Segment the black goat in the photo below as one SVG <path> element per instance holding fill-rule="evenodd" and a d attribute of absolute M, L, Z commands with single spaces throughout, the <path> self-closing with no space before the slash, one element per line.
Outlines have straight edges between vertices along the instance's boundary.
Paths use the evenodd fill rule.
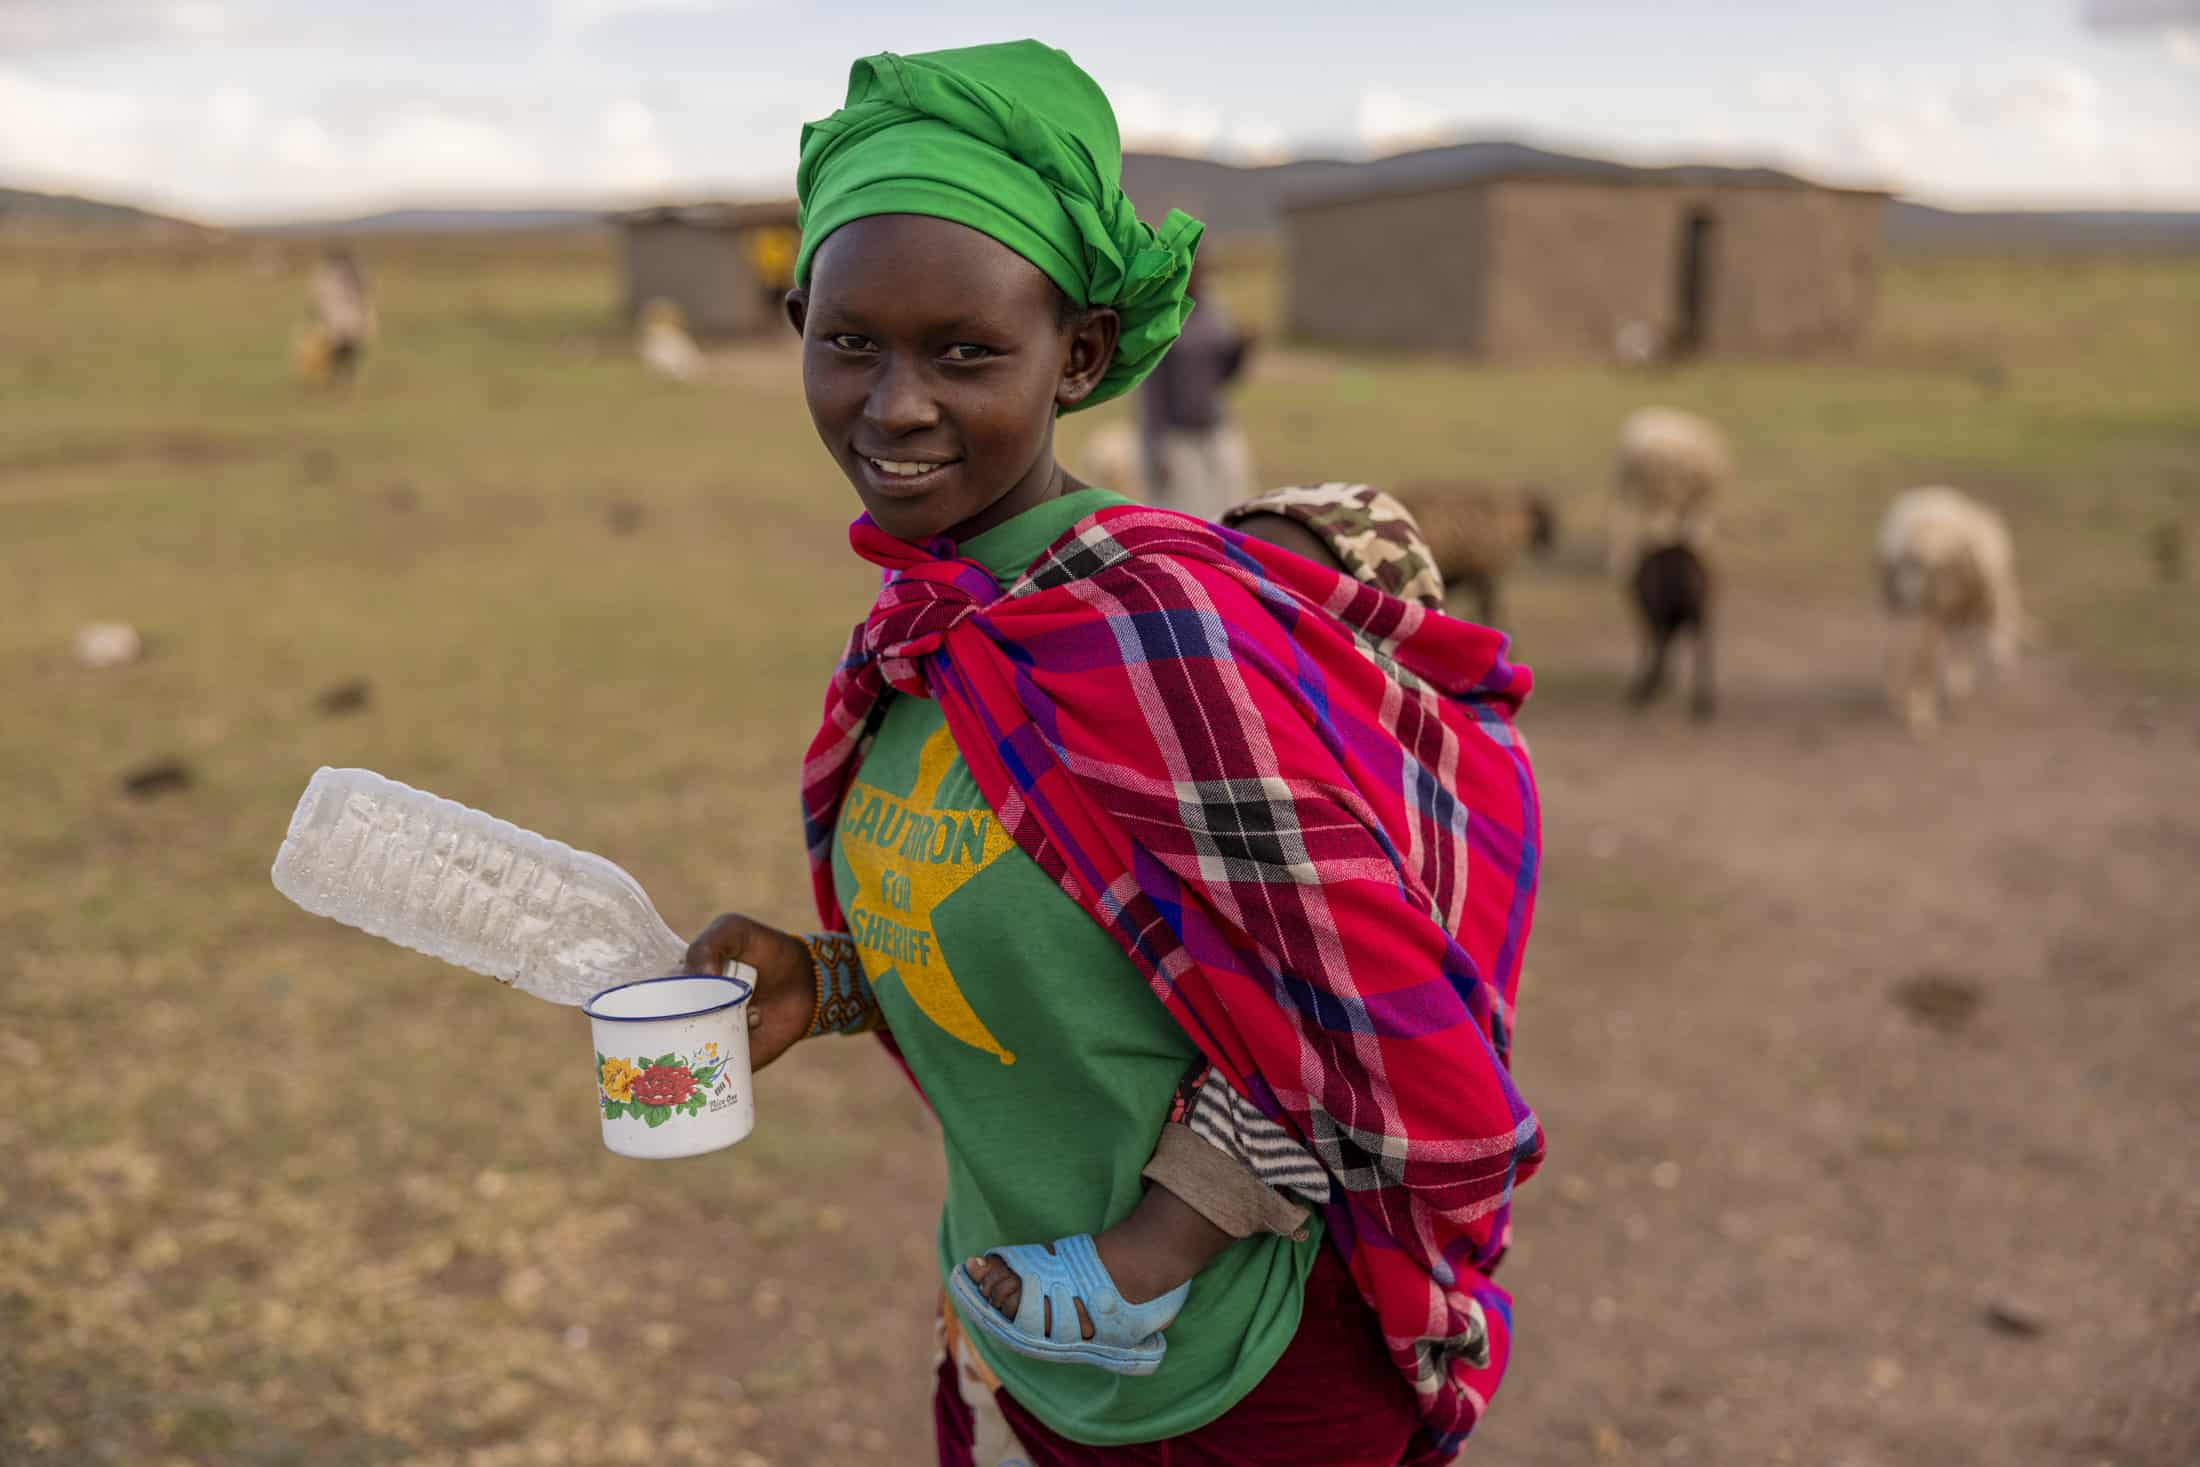
<path fill-rule="evenodd" d="M 1637 707 L 1649 703 L 1664 686 L 1668 651 L 1675 638 L 1685 632 L 1694 634 L 1695 642 L 1691 712 L 1698 719 L 1710 718 L 1714 710 L 1711 632 L 1712 577 L 1700 554 L 1685 544 L 1669 544 L 1645 552 L 1638 560 L 1629 586 L 1646 635 L 1642 666 L 1627 695 Z"/>

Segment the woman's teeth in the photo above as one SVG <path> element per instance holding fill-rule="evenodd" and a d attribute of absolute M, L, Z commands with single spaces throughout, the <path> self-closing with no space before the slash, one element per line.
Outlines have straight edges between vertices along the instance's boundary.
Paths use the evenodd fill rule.
<path fill-rule="evenodd" d="M 880 473 L 895 477 L 915 477 L 944 466 L 940 464 L 909 461 L 891 461 L 872 458 L 868 460 Z"/>

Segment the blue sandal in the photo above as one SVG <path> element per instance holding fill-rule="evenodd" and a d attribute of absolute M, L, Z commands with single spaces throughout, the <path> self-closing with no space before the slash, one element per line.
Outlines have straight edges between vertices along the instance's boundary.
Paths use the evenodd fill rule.
<path fill-rule="evenodd" d="M 1002 1314 L 982 1293 L 964 1265 L 957 1265 L 950 1274 L 949 1289 L 965 1321 L 989 1333 L 999 1344 L 1024 1356 L 1057 1362 L 1089 1364 L 1118 1375 L 1147 1376 L 1157 1370 L 1167 1346 L 1161 1331 L 1173 1322 L 1189 1293 L 1189 1282 L 1141 1305 L 1124 1301 L 1100 1259 L 1089 1233 L 1056 1240 L 1051 1253 L 1042 1245 L 1011 1245 L 988 1250 L 985 1256 L 1003 1261 L 1022 1281 L 1019 1305 L 1013 1321 Z M 1094 1327 L 1093 1339 L 1083 1339 L 1076 1306 L 1081 1299 Z M 1052 1303 L 1052 1328 L 1047 1327 L 1047 1304 Z"/>

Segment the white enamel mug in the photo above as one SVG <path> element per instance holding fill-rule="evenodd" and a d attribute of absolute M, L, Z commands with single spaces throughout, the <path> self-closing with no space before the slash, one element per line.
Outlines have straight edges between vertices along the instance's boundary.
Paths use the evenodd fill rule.
<path fill-rule="evenodd" d="M 691 1156 L 722 1149 L 747 1137 L 754 1125 L 747 1010 L 756 975 L 752 967 L 729 963 L 726 976 L 677 976 L 627 983 L 595 994 L 582 1007 L 591 1020 L 596 1054 L 597 1104 L 605 1147 L 624 1156 L 651 1159 Z"/>

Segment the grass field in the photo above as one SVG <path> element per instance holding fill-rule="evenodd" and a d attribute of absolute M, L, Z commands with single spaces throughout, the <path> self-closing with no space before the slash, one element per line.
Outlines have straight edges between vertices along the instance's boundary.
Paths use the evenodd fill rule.
<path fill-rule="evenodd" d="M 912 1095 L 867 1044 L 823 1045 L 763 1077 L 757 1136 L 717 1159 L 651 1168 L 607 1156 L 594 1136 L 579 1018 L 303 916 L 265 876 L 293 799 L 317 764 L 364 764 L 616 858 L 684 929 L 729 906 L 800 928 L 808 902 L 791 779 L 832 657 L 868 590 L 841 537 L 853 499 L 814 443 L 785 348 L 744 348 L 718 383 L 688 391 L 646 378 L 610 327 L 614 276 L 592 244 L 454 242 L 370 254 L 386 338 L 349 394 L 303 391 L 285 357 L 304 287 L 296 262 L 0 247 L 0 1075 L 0 1462 L 385 1464 L 924 1462 L 931 1446 L 923 1404 L 938 1143 Z M 1551 824 L 1546 893 L 1522 1004 L 1523 1086 L 1553 1124 L 1553 1164 L 1520 1203 L 1521 1377 L 1497 1403 L 1483 1461 L 2163 1462 L 2200 1448 L 2200 1189 L 2189 955 L 2193 822 L 2200 593 L 2156 580 L 2149 536 L 2200 521 L 2200 261 L 1939 261 L 1891 266 L 1869 349 L 1847 362 L 1703 365 L 1654 376 L 1271 352 L 1241 401 L 1265 478 L 1536 480 L 1556 494 L 1575 544 L 1594 537 L 1618 418 L 1646 400 L 1702 409 L 1732 429 L 1742 469 L 1721 546 L 1733 593 L 1726 721 L 1700 737 L 1616 716 L 1628 631 L 1610 588 L 1583 573 L 1529 572 L 1511 593 Z M 1932 751 L 1914 752 L 1876 708 L 1869 531 L 1891 492 L 1935 479 L 1969 487 L 2007 512 L 2047 650 Z M 1933 964 L 1984 977 L 1985 1019 L 1956 1036 L 1901 1020 L 1885 989 Z M 112 616 L 143 630 L 143 662 L 94 673 L 68 655 L 78 624 Z M 1975 1327 L 1972 1288 L 2006 1285 L 2050 1322 L 2036 1342 Z M 142 802 L 119 792 L 123 772 L 160 757 L 188 764 L 192 787 Z M 2074 1038 L 2057 987 L 2076 969 L 2100 978 Z M 373 687 L 363 711 L 322 715 L 316 692 L 355 677 Z M 1252 273 L 1228 284 L 1257 321 L 1273 292 Z M 1892 1313 L 1842 1286 L 1911 1299 Z"/>

